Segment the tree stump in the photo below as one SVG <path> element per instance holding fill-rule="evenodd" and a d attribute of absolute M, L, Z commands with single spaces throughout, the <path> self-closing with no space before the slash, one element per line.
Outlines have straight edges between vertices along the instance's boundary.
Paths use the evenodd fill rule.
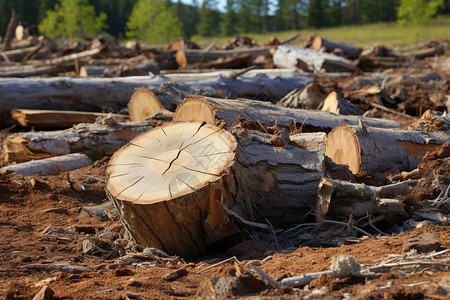
<path fill-rule="evenodd" d="M 246 204 L 238 202 L 245 198 L 241 195 L 240 187 L 236 178 L 237 163 L 235 161 L 236 139 L 227 131 L 206 123 L 179 122 L 170 124 L 149 131 L 139 136 L 115 153 L 109 164 L 108 171 L 107 194 L 117 207 L 124 225 L 138 244 L 147 247 L 157 247 L 170 253 L 186 256 L 197 256 L 205 252 L 208 245 L 239 232 L 238 227 L 226 213 L 221 205 L 243 214 L 241 208 Z"/>

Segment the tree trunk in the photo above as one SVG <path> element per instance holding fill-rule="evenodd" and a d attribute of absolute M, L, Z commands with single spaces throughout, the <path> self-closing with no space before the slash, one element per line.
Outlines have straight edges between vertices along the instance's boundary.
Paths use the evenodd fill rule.
<path fill-rule="evenodd" d="M 15 10 L 13 8 L 11 11 L 11 18 L 9 23 L 8 24 L 7 30 L 3 42 L 4 46 L 2 50 L 5 51 L 6 51 L 10 50 L 11 46 L 11 42 L 13 38 L 15 31 L 15 27 L 17 26 L 18 18 L 19 17 Z"/>
<path fill-rule="evenodd" d="M 358 126 L 360 119 L 368 126 L 379 128 L 396 128 L 400 125 L 393 121 L 386 119 L 367 118 L 358 116 L 343 116 L 321 111 L 311 111 L 287 108 L 270 103 L 252 100 L 242 99 L 223 99 L 207 97 L 202 97 L 213 106 L 217 118 L 224 119 L 230 128 L 237 116 L 242 116 L 251 120 L 264 122 L 269 125 L 277 124 L 277 125 L 288 129 L 295 122 L 299 126 L 303 124 L 303 130 L 312 131 L 323 131 L 327 132 L 340 124 L 344 124 Z M 158 96 L 159 99 L 164 99 L 168 94 L 163 97 Z M 192 96 L 190 98 L 201 97 L 199 96 Z"/>
<path fill-rule="evenodd" d="M 329 72 L 353 72 L 357 69 L 350 61 L 332 54 L 319 52 L 311 49 L 302 48 L 298 46 L 278 46 L 273 55 L 274 64 L 278 67 L 285 68 L 297 68 L 303 66 L 307 68 L 307 70 L 317 73 L 322 69 Z"/>
<path fill-rule="evenodd" d="M 434 149 L 445 142 L 449 138 L 447 134 L 443 133 L 429 133 L 425 134 L 418 131 L 407 131 L 395 129 L 390 129 L 372 128 L 365 122 L 360 127 L 344 125 L 341 125 L 333 129 L 327 136 L 326 149 L 325 155 L 331 158 L 334 163 L 341 164 L 347 164 L 350 170 L 355 174 L 360 174 L 362 171 L 371 173 L 382 172 L 394 167 L 401 171 L 410 171 L 418 166 L 423 156 L 426 152 Z"/>
<path fill-rule="evenodd" d="M 316 198 L 319 181 L 323 173 L 324 133 L 291 135 L 291 141 L 283 146 L 275 143 L 272 135 L 239 128 L 230 129 L 237 138 L 222 129 L 206 123 L 178 122 L 152 130 L 136 138 L 114 155 L 109 164 L 107 188 L 110 197 L 118 208 L 125 226 L 135 240 L 143 246 L 160 248 L 174 254 L 193 256 L 203 253 L 210 244 L 238 232 L 236 224 L 226 214 L 229 210 L 248 221 L 255 222 L 254 216 L 260 215 L 264 218 L 269 218 L 277 225 L 285 225 L 299 220 L 310 208 Z M 256 207 L 257 211 L 252 211 L 252 207 Z"/>
<path fill-rule="evenodd" d="M 362 51 L 362 49 L 358 47 L 349 44 L 341 43 L 337 43 L 323 38 L 319 36 L 315 36 L 312 43 L 311 48 L 312 49 L 318 51 L 323 47 L 325 48 L 327 52 L 334 53 L 332 52 L 336 49 L 340 49 L 342 50 L 345 57 L 349 59 L 356 59 Z"/>
<path fill-rule="evenodd" d="M 301 88 L 310 82 L 309 78 L 292 73 L 284 73 L 280 74 L 275 73 L 268 76 L 260 74 L 235 78 L 225 78 L 217 75 L 212 78 L 194 81 L 179 81 L 171 80 L 161 76 L 149 77 L 105 78 L 29 78 L 19 81 L 10 78 L 0 79 L 0 100 L 3 104 L 0 108 L 0 125 L 7 125 L 10 120 L 10 111 L 15 108 L 30 109 L 42 109 L 96 111 L 112 110 L 118 111 L 126 106 L 135 89 L 143 87 L 153 89 L 156 95 L 169 90 L 173 94 L 182 93 L 181 98 L 167 97 L 158 97 L 164 108 L 174 111 L 177 105 L 181 103 L 186 95 L 197 94 L 213 96 L 236 98 L 240 97 L 255 98 L 276 102 L 289 92 L 295 88 Z M 191 77 L 197 79 L 197 75 Z"/>
<path fill-rule="evenodd" d="M 174 255 L 197 256 L 205 252 L 208 246 L 225 238 L 238 233 L 239 229 L 231 217 L 226 214 L 222 205 L 247 216 L 250 209 L 242 193 L 242 185 L 238 184 L 239 180 L 236 172 L 239 167 L 235 160 L 236 140 L 231 134 L 212 125 L 201 123 L 174 123 L 162 127 L 156 128 L 140 136 L 118 151 L 109 162 L 106 188 L 108 197 L 115 203 L 125 227 L 136 242 L 145 247 L 156 247 Z"/>

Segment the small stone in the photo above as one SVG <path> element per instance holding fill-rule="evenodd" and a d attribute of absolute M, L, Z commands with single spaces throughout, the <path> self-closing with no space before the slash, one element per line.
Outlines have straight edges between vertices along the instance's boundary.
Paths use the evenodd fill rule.
<path fill-rule="evenodd" d="M 164 280 L 170 281 L 174 281 L 188 274 L 188 271 L 184 268 L 183 268 L 168 274 L 163 277 Z"/>
<path fill-rule="evenodd" d="M 33 298 L 33 300 L 49 300 L 53 299 L 54 293 L 54 291 L 47 285 L 46 285 L 41 288 L 41 289 Z"/>
<path fill-rule="evenodd" d="M 122 276 L 131 276 L 135 274 L 135 272 L 133 270 L 125 268 L 119 268 L 114 271 L 114 275 L 119 277 Z"/>
<path fill-rule="evenodd" d="M 130 282 L 126 285 L 128 286 L 141 287 L 143 286 L 142 282 L 139 281 L 134 278 L 132 278 L 128 281 Z"/>
<path fill-rule="evenodd" d="M 441 246 L 434 234 L 430 233 L 424 233 L 421 235 L 417 236 L 409 237 L 404 240 L 403 250 L 406 252 L 411 251 L 409 250 L 414 249 L 419 253 L 428 253 L 434 251 L 439 251 L 441 248 Z"/>

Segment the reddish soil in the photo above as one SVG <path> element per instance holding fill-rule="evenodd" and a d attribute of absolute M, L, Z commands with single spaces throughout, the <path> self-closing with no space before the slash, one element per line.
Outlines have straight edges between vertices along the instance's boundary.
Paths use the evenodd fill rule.
<path fill-rule="evenodd" d="M 121 246 L 124 230 L 119 220 L 111 221 L 87 214 L 81 207 L 97 205 L 107 201 L 103 190 L 104 184 L 98 180 L 77 175 L 82 174 L 105 180 L 106 159 L 96 162 L 93 166 L 55 176 L 33 177 L 24 177 L 0 174 L 0 291 L 4 299 L 31 299 L 46 284 L 53 290 L 55 299 L 180 299 L 185 298 L 216 299 L 207 284 L 214 278 L 238 276 L 255 265 L 275 280 L 307 273 L 329 270 L 332 258 L 340 254 L 355 256 L 361 265 L 374 265 L 383 257 L 393 254 L 402 255 L 405 237 L 419 236 L 425 232 L 433 233 L 439 241 L 442 249 L 450 248 L 450 226 L 426 224 L 416 230 L 343 245 L 336 247 L 309 247 L 302 243 L 288 251 L 275 251 L 271 246 L 248 241 L 230 249 L 227 254 L 217 253 L 192 260 L 154 256 L 145 258 L 125 259 L 125 248 Z M 310 283 L 310 289 L 326 286 L 330 291 L 324 295 L 313 296 L 317 299 L 342 299 L 344 295 L 356 299 L 448 299 L 450 290 L 450 272 L 447 265 L 444 271 L 431 267 L 418 273 L 402 274 L 386 273 L 380 277 L 368 278 L 347 277 L 338 280 L 324 275 Z M 253 292 L 244 296 L 249 299 L 298 299 L 312 292 L 299 288 L 270 289 L 255 281 L 246 287 Z M 83 241 L 97 236 L 111 245 L 116 241 L 116 248 L 83 253 Z M 219 265 L 214 264 L 234 255 L 238 258 Z M 178 271 L 171 280 L 165 277 L 174 271 Z M 100 245 L 100 249 L 108 248 Z"/>

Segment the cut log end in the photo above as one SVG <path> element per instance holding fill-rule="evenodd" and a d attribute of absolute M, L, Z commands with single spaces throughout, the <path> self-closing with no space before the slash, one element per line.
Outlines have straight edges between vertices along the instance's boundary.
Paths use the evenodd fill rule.
<path fill-rule="evenodd" d="M 361 171 L 361 151 L 360 147 L 359 140 L 354 129 L 346 125 L 340 125 L 335 128 L 328 134 L 326 142 L 326 150 L 325 155 L 331 158 L 334 163 L 340 164 L 344 164 L 348 165 L 350 170 L 355 174 L 359 174 Z"/>
<path fill-rule="evenodd" d="M 338 112 L 338 101 L 336 92 L 333 91 L 324 99 L 323 106 L 321 110 L 331 112 L 337 114 Z"/>
<path fill-rule="evenodd" d="M 196 96 L 192 96 L 185 99 L 182 104 L 178 106 L 173 118 L 174 122 L 183 121 L 206 122 L 210 124 L 215 124 L 215 112 L 213 106 L 203 97 Z"/>
<path fill-rule="evenodd" d="M 184 50 L 178 50 L 176 53 L 176 61 L 179 67 L 184 68 L 188 65 L 188 59 L 186 54 Z"/>
<path fill-rule="evenodd" d="M 141 204 L 155 203 L 174 199 L 200 189 L 210 182 L 218 180 L 229 164 L 233 162 L 236 143 L 229 133 L 215 127 L 200 123 L 180 123 L 154 129 L 138 137 L 114 155 L 109 166 L 109 179 L 107 187 L 113 197 L 125 201 Z"/>
<path fill-rule="evenodd" d="M 179 122 L 156 128 L 137 137 L 113 156 L 108 167 L 108 181 L 106 187 L 108 197 L 115 203 L 125 227 L 136 242 L 142 246 L 160 248 L 169 253 L 187 256 L 197 256 L 205 252 L 209 245 L 239 232 L 238 227 L 225 212 L 221 205 L 233 205 L 237 200 L 235 196 L 236 190 L 229 186 L 234 179 L 235 152 L 237 144 L 233 134 L 207 123 Z"/>
<path fill-rule="evenodd" d="M 158 98 L 154 94 L 154 93 L 144 88 L 139 88 L 141 89 L 136 90 L 132 96 L 129 103 L 129 115 L 131 121 L 139 121 L 151 116 L 164 108 Z"/>

